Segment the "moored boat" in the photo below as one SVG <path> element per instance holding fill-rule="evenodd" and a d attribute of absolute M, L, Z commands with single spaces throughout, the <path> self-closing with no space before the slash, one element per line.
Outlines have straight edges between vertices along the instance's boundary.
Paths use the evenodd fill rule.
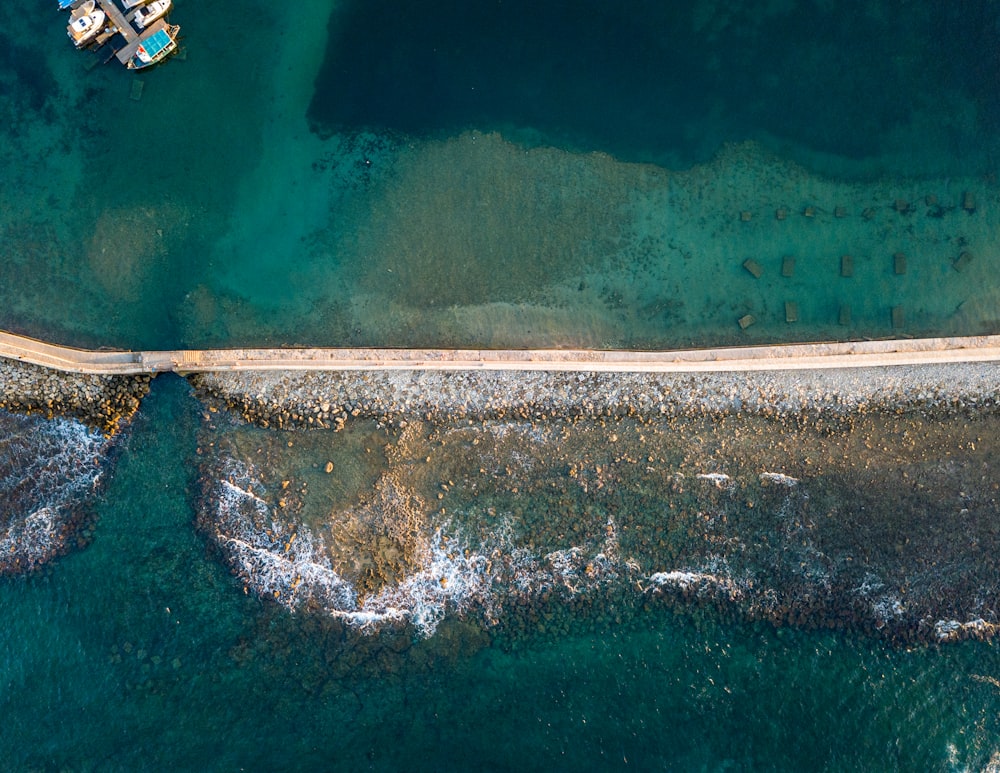
<path fill-rule="evenodd" d="M 59 10 L 71 12 L 67 33 L 77 48 L 102 48 L 108 44 L 114 51 L 103 60 L 115 58 L 129 69 L 138 70 L 155 65 L 177 51 L 180 26 L 169 24 L 166 18 L 172 8 L 172 0 L 57 0 Z"/>
<path fill-rule="evenodd" d="M 133 21 L 139 29 L 143 29 L 156 20 L 164 16 L 171 6 L 171 0 L 155 0 L 144 7 L 140 8 L 135 12 Z"/>
<path fill-rule="evenodd" d="M 77 48 L 83 47 L 89 42 L 93 40 L 104 26 L 106 21 L 106 16 L 104 10 L 96 8 L 96 0 L 88 0 L 72 11 L 69 24 L 67 28 L 67 33 Z"/>
<path fill-rule="evenodd" d="M 163 60 L 177 49 L 177 36 L 180 30 L 179 25 L 168 25 L 161 22 L 160 26 L 143 39 L 126 65 L 130 69 L 137 70 L 152 66 Z"/>

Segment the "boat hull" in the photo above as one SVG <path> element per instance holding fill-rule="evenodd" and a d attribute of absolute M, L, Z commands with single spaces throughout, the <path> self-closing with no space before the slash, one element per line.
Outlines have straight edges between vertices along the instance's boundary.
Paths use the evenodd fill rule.
<path fill-rule="evenodd" d="M 106 14 L 101 10 L 94 10 L 71 21 L 67 28 L 67 34 L 77 48 L 83 47 L 94 40 L 106 23 Z"/>
<path fill-rule="evenodd" d="M 177 37 L 180 29 L 178 25 L 166 27 L 140 45 L 136 52 L 126 63 L 127 69 L 138 70 L 149 68 L 163 61 L 177 50 Z"/>
<path fill-rule="evenodd" d="M 135 25 L 141 29 L 145 29 L 154 22 L 162 17 L 170 10 L 171 4 L 170 0 L 156 0 L 145 8 L 150 12 L 144 15 L 141 8 L 135 15 Z"/>

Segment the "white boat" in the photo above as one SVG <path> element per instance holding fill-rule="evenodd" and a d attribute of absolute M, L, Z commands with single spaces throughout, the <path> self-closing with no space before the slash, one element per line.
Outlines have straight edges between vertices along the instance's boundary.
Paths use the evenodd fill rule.
<path fill-rule="evenodd" d="M 95 38 L 100 31 L 105 26 L 106 16 L 104 11 L 96 8 L 96 0 L 89 0 L 72 11 L 69 24 L 67 28 L 67 33 L 77 48 L 82 47 Z"/>
<path fill-rule="evenodd" d="M 164 16 L 171 6 L 171 0 L 155 0 L 142 8 L 140 8 L 135 12 L 134 19 L 134 23 L 139 29 L 143 29 L 152 22 Z"/>
<path fill-rule="evenodd" d="M 162 21 L 154 23 L 154 28 L 146 33 L 142 41 L 126 64 L 129 69 L 137 70 L 152 66 L 163 60 L 177 49 L 177 39 L 180 29 L 178 25 L 168 25 Z"/>

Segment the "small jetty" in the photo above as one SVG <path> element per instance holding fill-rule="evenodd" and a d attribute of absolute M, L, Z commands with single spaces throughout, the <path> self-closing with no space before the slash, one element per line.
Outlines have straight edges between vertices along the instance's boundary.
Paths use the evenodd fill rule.
<path fill-rule="evenodd" d="M 153 66 L 177 51 L 180 27 L 169 23 L 166 18 L 172 6 L 172 0 L 58 0 L 59 9 L 71 13 L 67 32 L 76 47 L 102 50 L 110 46 L 111 52 L 104 61 L 115 58 L 129 69 L 138 70 Z"/>

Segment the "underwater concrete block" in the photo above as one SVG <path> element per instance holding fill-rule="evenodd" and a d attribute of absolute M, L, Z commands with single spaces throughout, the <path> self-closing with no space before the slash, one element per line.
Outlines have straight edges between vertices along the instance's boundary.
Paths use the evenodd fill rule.
<path fill-rule="evenodd" d="M 840 272 L 841 277 L 852 277 L 854 268 L 853 265 L 853 257 L 850 255 L 841 255 Z"/>
<path fill-rule="evenodd" d="M 741 329 L 745 330 L 751 326 L 756 323 L 756 318 L 751 314 L 747 314 L 739 318 L 738 323 Z"/>
<path fill-rule="evenodd" d="M 955 270 L 961 272 L 968 266 L 972 259 L 972 254 L 968 251 L 964 251 L 953 261 L 952 265 Z"/>
<path fill-rule="evenodd" d="M 844 326 L 849 326 L 851 323 L 851 307 L 845 304 L 840 306 L 838 320 L 839 325 Z"/>
<path fill-rule="evenodd" d="M 790 256 L 785 256 L 782 261 L 781 276 L 784 277 L 789 278 L 794 275 L 795 265 L 795 258 Z"/>
<path fill-rule="evenodd" d="M 895 306 L 891 308 L 892 328 L 902 328 L 905 324 L 905 314 L 902 306 Z"/>
<path fill-rule="evenodd" d="M 742 264 L 745 269 L 756 278 L 760 278 L 763 273 L 763 268 L 759 263 L 752 259 L 747 259 Z"/>
<path fill-rule="evenodd" d="M 897 275 L 902 275 L 906 274 L 907 266 L 906 258 L 905 254 L 901 252 L 896 252 L 893 257 L 893 263 L 894 273 Z"/>
<path fill-rule="evenodd" d="M 144 87 L 144 81 L 135 78 L 132 82 L 129 97 L 132 101 L 137 101 L 141 100 Z"/>
<path fill-rule="evenodd" d="M 785 317 L 786 323 L 792 323 L 797 322 L 799 318 L 799 314 L 797 302 L 791 301 L 785 301 Z"/>

